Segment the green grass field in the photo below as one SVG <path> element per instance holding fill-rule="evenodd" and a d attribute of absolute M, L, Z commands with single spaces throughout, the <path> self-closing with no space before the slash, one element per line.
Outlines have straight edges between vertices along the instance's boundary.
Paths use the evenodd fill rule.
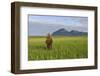
<path fill-rule="evenodd" d="M 29 37 L 28 42 L 28 60 L 47 60 L 62 59 L 72 59 L 87 58 L 88 56 L 88 49 L 87 44 L 88 46 L 87 42 L 88 42 L 87 40 L 87 36 L 82 36 L 70 37 L 64 36 L 66 37 L 62 36 L 64 37 L 53 37 L 53 48 L 51 49 L 47 49 L 46 46 L 45 42 L 46 38 L 47 37 Z"/>

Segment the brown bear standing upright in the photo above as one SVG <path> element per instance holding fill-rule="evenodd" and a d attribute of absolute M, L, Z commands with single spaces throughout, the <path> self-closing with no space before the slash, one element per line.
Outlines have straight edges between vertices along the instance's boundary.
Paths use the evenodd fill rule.
<path fill-rule="evenodd" d="M 51 35 L 50 34 L 49 32 L 46 40 L 46 44 L 48 49 L 51 49 L 52 47 L 53 40 Z"/>

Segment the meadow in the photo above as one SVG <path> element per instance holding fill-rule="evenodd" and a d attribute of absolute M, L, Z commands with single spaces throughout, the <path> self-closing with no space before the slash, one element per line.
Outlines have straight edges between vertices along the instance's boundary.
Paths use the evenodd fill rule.
<path fill-rule="evenodd" d="M 46 38 L 47 37 L 37 37 L 29 36 L 28 41 L 28 60 L 49 60 L 64 59 L 72 59 L 87 58 L 88 56 L 88 45 L 87 36 L 69 36 L 71 37 L 65 36 L 54 36 L 53 39 L 53 45 L 52 49 L 47 49 L 46 46 L 45 42 Z"/>

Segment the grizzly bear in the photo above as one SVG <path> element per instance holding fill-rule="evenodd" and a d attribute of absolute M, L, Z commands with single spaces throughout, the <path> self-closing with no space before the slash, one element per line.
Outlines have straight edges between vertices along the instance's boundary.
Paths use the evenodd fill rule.
<path fill-rule="evenodd" d="M 49 32 L 48 35 L 46 39 L 46 45 L 48 49 L 51 49 L 52 47 L 53 40 L 51 35 L 50 34 Z"/>

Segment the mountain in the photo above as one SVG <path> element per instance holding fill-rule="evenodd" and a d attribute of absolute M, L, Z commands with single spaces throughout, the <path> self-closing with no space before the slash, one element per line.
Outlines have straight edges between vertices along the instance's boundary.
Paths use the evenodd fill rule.
<path fill-rule="evenodd" d="M 87 32 L 81 32 L 76 30 L 68 31 L 66 29 L 62 28 L 52 33 L 53 36 L 60 36 L 58 35 L 65 36 L 76 36 L 87 35 Z"/>

